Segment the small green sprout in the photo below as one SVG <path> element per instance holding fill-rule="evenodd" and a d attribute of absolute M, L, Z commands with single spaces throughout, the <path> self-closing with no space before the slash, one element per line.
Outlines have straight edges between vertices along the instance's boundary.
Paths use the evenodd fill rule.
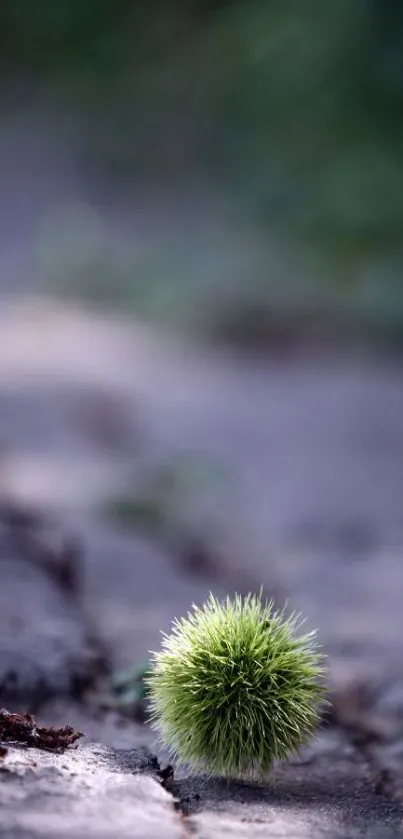
<path fill-rule="evenodd" d="M 220 603 L 212 594 L 202 608 L 194 606 L 187 617 L 174 621 L 171 635 L 164 635 L 161 651 L 154 653 L 147 683 L 153 727 L 158 731 L 162 743 L 179 763 L 214 774 L 236 777 L 266 775 L 275 759 L 284 759 L 296 753 L 313 732 L 319 718 L 319 710 L 323 697 L 324 657 L 318 649 L 314 632 L 302 635 L 298 632 L 302 623 L 299 615 L 275 611 L 273 602 L 263 602 L 262 597 L 249 594 L 243 599 L 240 595 Z"/>

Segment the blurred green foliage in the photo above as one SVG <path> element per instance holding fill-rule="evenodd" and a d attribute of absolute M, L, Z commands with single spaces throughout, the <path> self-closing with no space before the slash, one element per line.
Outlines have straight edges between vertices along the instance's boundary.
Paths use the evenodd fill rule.
<path fill-rule="evenodd" d="M 0 9 L 0 41 L 4 84 L 13 76 L 26 76 L 79 111 L 90 163 L 118 173 L 146 173 L 148 177 L 180 177 L 196 171 L 207 171 L 235 192 L 236 199 L 276 227 L 286 230 L 303 243 L 320 249 L 330 267 L 349 278 L 360 276 L 357 267 L 382 260 L 381 269 L 395 291 L 392 309 L 399 305 L 403 317 L 403 234 L 403 3 L 392 0 L 208 0 L 75 0 L 3 0 Z"/>

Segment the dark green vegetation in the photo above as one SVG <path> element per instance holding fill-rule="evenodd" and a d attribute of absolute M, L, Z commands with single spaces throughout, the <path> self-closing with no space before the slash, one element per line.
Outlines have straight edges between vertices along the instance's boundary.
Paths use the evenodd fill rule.
<path fill-rule="evenodd" d="M 318 706 L 323 695 L 320 678 L 323 674 L 323 659 L 317 649 L 314 634 L 298 635 L 299 618 L 274 611 L 273 604 L 265 604 L 256 596 L 240 597 L 221 603 L 211 596 L 202 609 L 194 607 L 187 617 L 175 622 L 171 635 L 164 638 L 161 652 L 154 655 L 152 672 L 148 679 L 152 717 L 164 743 L 179 762 L 217 774 L 239 776 L 268 773 L 274 759 L 288 757 L 307 741 L 318 719 Z"/>
<path fill-rule="evenodd" d="M 31 87 L 58 99 L 78 114 L 88 161 L 95 171 L 106 169 L 116 177 L 141 174 L 149 179 L 175 181 L 206 173 L 232 197 L 234 207 L 265 222 L 271 232 L 285 234 L 317 259 L 318 274 L 334 281 L 342 300 L 346 294 L 354 315 L 368 327 L 401 337 L 403 321 L 403 6 L 396 0 L 306 0 L 151 0 L 145 4 L 139 0 L 35 0 L 3 0 L 0 12 L 0 42 L 4 83 L 29 77 Z"/>

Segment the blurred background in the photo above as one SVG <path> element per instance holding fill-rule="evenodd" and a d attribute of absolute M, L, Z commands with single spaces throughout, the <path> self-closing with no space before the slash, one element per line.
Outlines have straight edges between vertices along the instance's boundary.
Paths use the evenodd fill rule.
<path fill-rule="evenodd" d="M 398 0 L 339 0 L 332 2 L 285 0 L 114 0 L 2 0 L 0 11 L 0 342 L 0 421 L 3 554 L 15 553 L 27 563 L 45 554 L 64 568 L 74 553 L 55 548 L 46 516 L 58 516 L 58 527 L 79 535 L 84 575 L 75 621 L 93 621 L 111 671 L 146 659 L 173 617 L 209 594 L 260 589 L 305 611 L 331 656 L 331 680 L 344 683 L 359 676 L 371 684 L 401 683 L 403 447 L 401 361 L 403 323 L 403 9 Z M 60 694 L 55 672 L 70 666 L 77 637 L 51 668 L 46 650 L 54 647 L 56 609 L 40 624 L 29 588 L 17 596 L 13 575 L 7 594 L 9 651 L 0 679 L 0 696 L 30 703 L 39 681 L 52 697 Z M 21 688 L 10 687 L 9 669 L 17 638 L 24 665 L 13 665 Z M 18 635 L 13 608 L 30 631 Z M 28 521 L 26 509 L 41 511 Z M 56 630 L 66 640 L 66 624 Z"/>
<path fill-rule="evenodd" d="M 251 2 L 200 0 L 140 3 L 100 0 L 64 2 L 5 0 L 1 10 L 2 99 L 1 132 L 4 231 L 8 242 L 26 226 L 34 238 L 36 269 L 42 282 L 99 301 L 130 307 L 135 315 L 174 321 L 197 329 L 247 334 L 300 328 L 307 320 L 310 328 L 343 330 L 399 342 L 403 315 L 401 278 L 403 195 L 402 173 L 403 17 L 398 1 L 359 0 L 333 3 Z"/>

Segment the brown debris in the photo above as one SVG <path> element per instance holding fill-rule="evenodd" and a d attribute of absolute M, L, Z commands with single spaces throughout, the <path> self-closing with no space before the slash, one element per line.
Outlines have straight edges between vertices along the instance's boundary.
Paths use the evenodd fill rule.
<path fill-rule="evenodd" d="M 0 746 L 0 760 L 5 760 L 3 759 L 7 756 L 8 750 L 6 747 Z"/>
<path fill-rule="evenodd" d="M 56 752 L 62 752 L 72 745 L 84 735 L 70 726 L 68 726 L 58 729 L 51 727 L 39 727 L 36 722 L 35 718 L 29 713 L 18 714 L 12 713 L 5 709 L 0 709 L 0 741 L 23 744 L 29 746 Z"/>

